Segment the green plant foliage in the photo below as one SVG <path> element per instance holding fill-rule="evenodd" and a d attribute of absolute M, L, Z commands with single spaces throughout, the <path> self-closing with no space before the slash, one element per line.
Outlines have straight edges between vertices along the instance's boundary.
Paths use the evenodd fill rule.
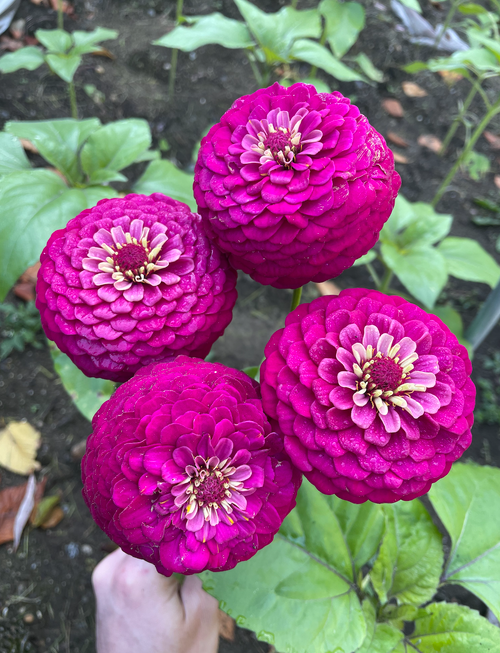
<path fill-rule="evenodd" d="M 457 338 L 460 343 L 468 349 L 470 358 L 472 359 L 473 353 L 473 348 L 464 336 L 463 325 L 462 319 L 459 313 L 448 304 L 435 307 L 431 311 L 443 321 Z"/>
<path fill-rule="evenodd" d="M 32 46 L 27 46 L 14 52 L 3 55 L 0 59 L 0 72 L 5 73 L 10 73 L 21 69 L 34 70 L 36 69 L 45 62 L 43 54 L 39 48 Z"/>
<path fill-rule="evenodd" d="M 328 41 L 333 52 L 338 58 L 343 57 L 356 41 L 365 24 L 365 12 L 363 6 L 356 2 L 340 2 L 337 0 L 322 0 L 319 5 L 319 10 L 326 20 L 326 33 Z"/>
<path fill-rule="evenodd" d="M 496 391 L 493 383 L 491 380 L 483 378 L 477 378 L 477 387 L 479 391 L 480 401 L 478 401 L 474 415 L 478 423 L 483 424 L 500 425 L 500 398 Z"/>
<path fill-rule="evenodd" d="M 300 80 L 301 83 L 313 85 L 318 93 L 331 93 L 331 88 L 323 81 L 317 78 L 312 78 L 308 77 Z M 279 84 L 285 87 L 289 87 L 296 83 L 296 80 L 288 79 L 280 79 Z"/>
<path fill-rule="evenodd" d="M 399 502 L 393 505 L 385 505 L 386 528 L 380 551 L 370 575 L 371 580 L 382 604 L 395 598 L 398 604 L 409 604 L 417 607 L 432 598 L 437 590 L 443 563 L 442 537 L 428 513 L 419 501 Z"/>
<path fill-rule="evenodd" d="M 113 393 L 116 385 L 110 381 L 87 377 L 73 364 L 71 360 L 52 343 L 50 343 L 50 350 L 54 365 L 54 369 L 59 376 L 65 389 L 68 393 L 78 409 L 90 422 L 94 415 L 104 402 L 108 400 Z"/>
<path fill-rule="evenodd" d="M 220 13 L 216 12 L 206 16 L 190 17 L 186 18 L 186 25 L 179 25 L 170 32 L 152 44 L 177 49 L 187 52 L 195 50 L 200 47 L 209 44 L 217 44 L 230 49 L 242 49 L 254 46 L 255 42 L 245 24 L 239 21 L 227 18 Z"/>
<path fill-rule="evenodd" d="M 364 74 L 370 79 L 378 83 L 382 82 L 384 77 L 383 73 L 373 65 L 371 61 L 368 56 L 363 53 L 359 53 L 354 59 Z"/>
<path fill-rule="evenodd" d="M 463 165 L 467 171 L 471 179 L 477 181 L 483 178 L 490 170 L 490 160 L 485 156 L 472 150 L 463 162 Z"/>
<path fill-rule="evenodd" d="M 445 567 L 444 580 L 449 583 L 462 585 L 475 594 L 490 607 L 496 616 L 500 619 L 500 469 L 490 467 L 456 463 L 448 475 L 433 485 L 429 493 L 429 497 L 433 506 L 451 537 L 452 545 Z"/>
<path fill-rule="evenodd" d="M 0 304 L 0 361 L 6 358 L 14 350 L 22 352 L 28 344 L 38 349 L 42 346 L 39 335 L 42 330 L 39 311 L 36 308 L 34 302 L 29 302 L 26 304 Z"/>
<path fill-rule="evenodd" d="M 161 192 L 179 201 L 186 203 L 192 210 L 197 211 L 197 206 L 193 196 L 193 175 L 184 172 L 178 169 L 170 161 L 164 160 L 159 161 L 153 161 L 133 187 L 133 192 L 141 194 L 150 194 L 154 192 Z"/>
<path fill-rule="evenodd" d="M 356 653 L 406 653 L 405 646 L 403 642 L 404 636 L 401 630 L 388 623 L 377 623 L 375 607 L 370 600 L 365 599 L 362 604 L 367 626 L 367 633 L 362 645 Z"/>
<path fill-rule="evenodd" d="M 468 238 L 450 237 L 442 241 L 438 247 L 438 250 L 445 259 L 448 273 L 457 278 L 470 281 L 482 282 L 494 287 L 498 282 L 500 278 L 500 267 L 496 262 L 481 246 L 477 241 Z"/>
<path fill-rule="evenodd" d="M 417 619 L 415 623 L 415 630 L 408 639 L 409 643 L 413 645 L 408 651 L 418 650 L 422 653 L 500 653 L 500 629 L 489 622 L 476 611 L 464 606 L 445 602 L 429 604 L 424 610 L 427 616 Z"/>
<path fill-rule="evenodd" d="M 22 147 L 18 139 L 5 132 L 0 132 L 0 179 L 4 176 L 8 174 L 30 168 L 30 164 Z"/>
<path fill-rule="evenodd" d="M 298 39 L 293 45 L 289 53 L 290 58 L 299 61 L 304 61 L 325 71 L 340 81 L 364 81 L 363 77 L 347 66 L 334 56 L 330 52 L 327 48 L 314 41 L 307 39 Z"/>
<path fill-rule="evenodd" d="M 419 1 L 417 0 L 400 0 L 402 4 L 419 13 L 422 13 L 421 7 Z"/>

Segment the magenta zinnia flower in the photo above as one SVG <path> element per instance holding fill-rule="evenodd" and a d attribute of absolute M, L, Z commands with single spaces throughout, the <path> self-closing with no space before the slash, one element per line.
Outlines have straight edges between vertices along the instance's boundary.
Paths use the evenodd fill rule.
<path fill-rule="evenodd" d="M 363 289 L 344 290 L 339 296 L 328 296 L 300 306 L 288 316 L 285 328 L 274 333 L 266 348 L 266 358 L 261 370 L 263 403 L 266 413 L 277 420 L 285 436 L 285 448 L 293 462 L 320 491 L 357 503 L 369 500 L 379 503 L 413 499 L 428 491 L 432 483 L 446 475 L 471 442 L 475 388 L 470 378 L 471 364 L 466 350 L 440 319 L 401 298 Z"/>
<path fill-rule="evenodd" d="M 286 88 L 277 84 L 238 99 L 202 141 L 195 172 L 194 192 L 199 208 L 216 243 L 229 255 L 231 263 L 260 283 L 278 288 L 296 288 L 310 281 L 320 282 L 338 275 L 374 245 L 381 229 L 391 213 L 401 181 L 394 167 L 393 156 L 382 137 L 349 101 L 338 92 L 318 94 L 313 86 L 300 83 Z"/>
<path fill-rule="evenodd" d="M 294 506 L 301 475 L 291 464 L 283 449 L 283 441 L 273 430 L 262 409 L 257 383 L 243 373 L 221 365 L 180 356 L 175 361 L 147 366 L 119 388 L 95 415 L 82 466 L 85 500 L 96 522 L 125 552 L 153 563 L 161 574 L 169 575 L 173 572 L 190 574 L 206 570 L 226 570 L 247 559 L 272 541 L 284 518 Z"/>
<path fill-rule="evenodd" d="M 102 200 L 94 208 L 84 211 L 70 221 L 66 227 L 54 233 L 42 253 L 37 288 L 37 303 L 46 335 L 87 375 L 118 381 L 127 380 L 141 367 L 155 361 L 168 360 L 181 353 L 204 357 L 231 320 L 236 296 L 236 274 L 225 257 L 205 236 L 200 217 L 182 203 L 157 193 L 150 196 L 130 195 L 120 199 Z"/>

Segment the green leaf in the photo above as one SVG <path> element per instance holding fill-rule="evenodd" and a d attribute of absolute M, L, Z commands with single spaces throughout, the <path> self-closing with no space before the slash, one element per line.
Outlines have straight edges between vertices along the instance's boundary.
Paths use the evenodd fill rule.
<path fill-rule="evenodd" d="M 135 163 L 147 161 L 157 160 L 161 159 L 161 152 L 158 150 L 147 150 L 137 156 L 134 162 Z"/>
<path fill-rule="evenodd" d="M 113 181 L 124 182 L 128 181 L 126 176 L 120 173 L 113 170 L 109 170 L 104 168 L 105 169 L 100 169 L 93 172 L 92 173 L 89 178 L 89 185 L 99 185 L 109 183 Z"/>
<path fill-rule="evenodd" d="M 106 40 L 115 40 L 118 36 L 118 31 L 100 27 L 98 27 L 94 30 L 89 32 L 83 31 L 74 31 L 71 36 L 72 36 L 74 45 L 73 53 L 79 55 L 99 50 L 96 46 L 96 44 Z"/>
<path fill-rule="evenodd" d="M 433 603 L 425 607 L 426 617 L 418 619 L 415 623 L 415 630 L 408 639 L 421 653 L 500 653 L 500 629 L 492 624 L 477 612 L 465 606 L 445 602 L 441 603 Z"/>
<path fill-rule="evenodd" d="M 252 367 L 247 367 L 242 369 L 242 371 L 253 379 L 256 379 L 260 369 L 260 366 L 250 366 Z"/>
<path fill-rule="evenodd" d="M 300 80 L 300 83 L 313 85 L 318 93 L 331 93 L 331 89 L 326 83 L 321 80 L 317 78 L 306 78 Z M 286 88 L 291 86 L 297 82 L 291 79 L 283 79 L 279 81 L 280 85 Z"/>
<path fill-rule="evenodd" d="M 474 3 L 465 3 L 458 6 L 458 11 L 466 15 L 474 15 L 487 13 L 487 10 L 482 6 L 478 4 Z"/>
<path fill-rule="evenodd" d="M 428 69 L 435 73 L 444 70 L 462 73 L 469 68 L 478 74 L 489 72 L 493 72 L 497 73 L 500 69 L 500 64 L 494 54 L 482 47 L 477 47 L 464 51 L 457 51 L 450 58 L 430 59 L 427 63 Z"/>
<path fill-rule="evenodd" d="M 354 651 L 359 647 L 365 636 L 365 622 L 361 606 L 354 590 L 333 568 L 307 551 L 295 545 L 281 535 L 277 535 L 272 543 L 260 551 L 248 561 L 239 563 L 234 570 L 219 573 L 205 572 L 200 574 L 205 590 L 220 600 L 222 609 L 234 616 L 238 624 L 255 631 L 259 639 L 272 644 L 282 653 L 293 652 L 324 653 L 328 651 Z"/>
<path fill-rule="evenodd" d="M 290 58 L 308 63 L 321 69 L 330 74 L 337 79 L 341 81 L 365 81 L 365 78 L 348 67 L 330 53 L 328 49 L 316 42 L 308 39 L 300 39 L 295 42 L 290 52 Z"/>
<path fill-rule="evenodd" d="M 93 133 L 83 147 L 81 154 L 82 168 L 90 177 L 95 171 L 105 169 L 113 171 L 118 171 L 130 165 L 151 146 L 151 134 L 149 126 L 145 120 L 137 119 L 126 119 L 109 123 Z"/>
<path fill-rule="evenodd" d="M 49 54 L 45 57 L 47 63 L 55 74 L 68 83 L 72 82 L 75 73 L 81 62 L 81 56 L 72 54 Z"/>
<path fill-rule="evenodd" d="M 113 393 L 116 385 L 111 381 L 86 377 L 73 362 L 52 343 L 50 343 L 50 351 L 53 361 L 55 371 L 59 376 L 65 389 L 82 415 L 91 421 L 94 415 L 104 402 L 108 400 Z"/>
<path fill-rule="evenodd" d="M 448 327 L 457 338 L 460 344 L 464 345 L 468 349 L 471 360 L 473 355 L 473 349 L 470 343 L 465 339 L 463 331 L 463 322 L 459 313 L 448 304 L 444 305 L 436 306 L 432 309 L 433 314 L 440 318 Z"/>
<path fill-rule="evenodd" d="M 251 47 L 255 44 L 247 27 L 244 23 L 226 17 L 216 12 L 208 15 L 189 19 L 193 23 L 190 27 L 182 25 L 176 27 L 166 35 L 153 42 L 153 44 L 171 48 L 179 49 L 185 52 L 193 51 L 202 46 L 209 44 L 217 44 L 230 49 L 240 49 Z"/>
<path fill-rule="evenodd" d="M 430 600 L 437 591 L 443 562 L 442 538 L 426 509 L 417 499 L 409 502 L 401 502 L 391 505 L 383 505 L 386 518 L 386 530 L 380 551 L 370 575 L 374 587 L 383 605 L 393 598 L 399 603 L 406 603 L 417 606 Z"/>
<path fill-rule="evenodd" d="M 401 0 L 402 4 L 419 13 L 423 13 L 422 12 L 419 1 L 417 0 Z"/>
<path fill-rule="evenodd" d="M 429 496 L 433 506 L 451 537 L 452 546 L 445 568 L 444 578 L 447 582 L 462 585 L 475 594 L 490 607 L 498 619 L 500 619 L 500 470 L 492 467 L 455 463 L 447 476 L 432 485 Z"/>
<path fill-rule="evenodd" d="M 77 154 L 83 144 L 93 132 L 100 127 L 100 121 L 96 118 L 82 120 L 64 119 L 49 121 L 8 122 L 4 128 L 7 132 L 19 138 L 24 138 L 32 142 L 38 149 L 41 155 L 64 175 L 71 185 L 82 181 L 77 158 Z"/>
<path fill-rule="evenodd" d="M 394 209 L 389 219 L 381 232 L 381 241 L 394 244 L 401 248 L 416 245 L 431 245 L 443 239 L 450 231 L 453 219 L 453 215 L 437 213 L 430 204 L 421 202 L 411 203 L 400 194 L 396 200 Z"/>
<path fill-rule="evenodd" d="M 333 567 L 349 581 L 354 582 L 361 567 L 373 557 L 379 546 L 384 531 L 384 519 L 381 507 L 374 503 L 356 504 L 340 500 L 336 497 L 323 495 L 308 482 L 304 480 L 297 497 L 297 507 L 285 520 L 280 531 L 297 545 L 309 551 Z"/>
<path fill-rule="evenodd" d="M 413 74 L 428 69 L 428 66 L 426 62 L 418 61 L 416 61 L 402 67 L 402 69 L 406 72 Z"/>
<path fill-rule="evenodd" d="M 404 249 L 400 249 L 394 244 L 387 242 L 382 242 L 381 253 L 383 259 L 386 264 L 397 276 L 406 289 L 418 300 L 424 304 L 426 308 L 431 309 L 446 283 L 448 277 L 445 260 L 439 251 L 426 245 L 418 245 Z"/>
<path fill-rule="evenodd" d="M 489 158 L 475 151 L 470 151 L 469 154 L 462 163 L 463 166 L 467 171 L 471 179 L 477 181 L 483 178 L 489 171 L 491 166 Z"/>
<path fill-rule="evenodd" d="M 29 161 L 19 140 L 12 135 L 5 132 L 0 132 L 0 178 L 13 172 L 31 168 Z"/>
<path fill-rule="evenodd" d="M 362 256 L 354 262 L 353 266 L 365 265 L 370 263 L 374 260 L 375 260 L 377 256 L 376 251 L 373 249 L 368 252 L 368 253 L 363 256 Z"/>
<path fill-rule="evenodd" d="M 3 55 L 0 59 L 0 72 L 5 73 L 9 73 L 14 72 L 20 69 L 34 70 L 44 63 L 45 60 L 42 52 L 37 47 L 31 46 L 26 46 L 14 52 Z"/>
<path fill-rule="evenodd" d="M 367 634 L 360 649 L 355 653 L 404 653 L 404 647 L 402 642 L 404 638 L 404 634 L 398 629 L 387 623 L 376 623 L 376 617 L 375 608 L 369 600 L 364 599 L 362 606 L 367 625 Z"/>
<path fill-rule="evenodd" d="M 384 621 L 386 621 L 399 630 L 403 630 L 405 622 L 411 623 L 417 618 L 422 615 L 420 609 L 414 606 L 405 604 L 399 606 L 391 603 L 384 606 L 382 616 Z"/>
<path fill-rule="evenodd" d="M 153 161 L 133 187 L 133 192 L 141 194 L 150 194 L 159 192 L 185 203 L 194 211 L 198 210 L 193 195 L 193 175 L 185 173 L 174 166 L 170 161 L 164 160 Z"/>
<path fill-rule="evenodd" d="M 46 47 L 49 52 L 60 53 L 66 53 L 72 45 L 72 39 L 69 33 L 60 29 L 48 30 L 40 29 L 35 32 L 35 35 L 39 42 Z"/>
<path fill-rule="evenodd" d="M 111 187 L 107 186 L 93 186 L 82 189 L 87 201 L 87 208 L 91 208 L 95 206 L 101 199 L 108 199 L 118 197 L 119 195 L 117 191 Z"/>
<path fill-rule="evenodd" d="M 19 276 L 31 265 L 37 261 L 49 237 L 55 230 L 63 227 L 72 218 L 88 206 L 83 191 L 68 188 L 59 176 L 48 170 L 31 170 L 11 174 L 0 181 L 0 301 L 2 301 Z"/>
<path fill-rule="evenodd" d="M 384 78 L 383 72 L 376 68 L 371 61 L 368 56 L 363 53 L 359 53 L 355 58 L 355 60 L 365 75 L 370 79 L 378 83 L 382 82 Z"/>
<path fill-rule="evenodd" d="M 321 14 L 325 17 L 326 23 L 326 32 L 328 41 L 335 55 L 340 58 L 347 52 L 356 41 L 360 32 L 364 28 L 365 22 L 365 12 L 362 5 L 356 2 L 340 2 L 337 0 L 322 0 L 318 7 Z"/>
<path fill-rule="evenodd" d="M 496 262 L 482 247 L 477 241 L 468 238 L 448 237 L 442 241 L 438 247 L 440 254 L 444 257 L 449 274 L 457 278 L 469 281 L 482 282 L 494 287 L 500 279 L 500 267 Z"/>

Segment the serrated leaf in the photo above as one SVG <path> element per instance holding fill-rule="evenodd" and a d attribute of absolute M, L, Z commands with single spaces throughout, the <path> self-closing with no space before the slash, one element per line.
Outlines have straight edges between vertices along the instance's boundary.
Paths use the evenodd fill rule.
<path fill-rule="evenodd" d="M 492 624 L 477 612 L 465 606 L 444 602 L 442 603 L 432 603 L 423 609 L 428 615 L 415 621 L 415 630 L 408 639 L 421 653 L 500 653 L 500 629 Z"/>
<path fill-rule="evenodd" d="M 72 45 L 72 39 L 70 34 L 64 30 L 60 29 L 48 30 L 40 29 L 35 32 L 35 35 L 39 42 L 46 47 L 49 52 L 62 53 L 67 52 Z"/>
<path fill-rule="evenodd" d="M 405 653 L 403 644 L 404 634 L 399 630 L 393 626 L 387 623 L 377 623 L 376 618 L 375 609 L 372 603 L 366 598 L 362 605 L 367 625 L 367 633 L 362 645 L 355 653 Z"/>
<path fill-rule="evenodd" d="M 417 500 L 401 502 L 383 507 L 386 517 L 386 529 L 381 548 L 370 575 L 374 587 L 383 605 L 393 598 L 398 602 L 418 606 L 432 599 L 437 590 L 443 563 L 442 537 L 422 504 Z"/>
<path fill-rule="evenodd" d="M 81 156 L 82 168 L 89 176 L 96 171 L 104 169 L 115 171 L 121 170 L 134 162 L 139 155 L 148 150 L 151 144 L 151 134 L 149 126 L 145 120 L 137 119 L 126 119 L 110 123 L 95 131 L 89 138 L 82 149 Z"/>
<path fill-rule="evenodd" d="M 73 53 L 79 55 L 95 51 L 97 48 L 95 46 L 96 44 L 106 40 L 115 40 L 118 36 L 118 31 L 101 27 L 98 27 L 94 30 L 89 32 L 83 31 L 74 31 L 71 36 L 72 36 L 74 45 Z"/>
<path fill-rule="evenodd" d="M 465 280 L 485 283 L 493 287 L 497 284 L 500 278 L 500 267 L 496 262 L 491 255 L 487 253 L 477 241 L 468 238 L 448 237 L 443 240 L 437 248 L 445 260 L 447 268 L 449 274 L 457 278 Z"/>
<path fill-rule="evenodd" d="M 433 485 L 429 493 L 432 504 L 451 537 L 452 547 L 445 568 L 444 577 L 447 582 L 462 585 L 475 594 L 490 607 L 496 616 L 500 619 L 500 470 L 492 467 L 455 463 L 447 476 Z"/>
<path fill-rule="evenodd" d="M 19 140 L 12 135 L 5 132 L 0 132 L 0 177 L 14 172 L 32 168 Z"/>
<path fill-rule="evenodd" d="M 148 195 L 156 192 L 160 192 L 177 200 L 186 203 L 193 211 L 197 211 L 197 206 L 193 196 L 193 175 L 184 172 L 175 167 L 170 161 L 164 160 L 153 161 L 133 187 L 133 192 Z"/>
<path fill-rule="evenodd" d="M 335 55 L 340 58 L 347 52 L 356 41 L 360 32 L 364 28 L 365 22 L 365 12 L 362 5 L 356 2 L 340 2 L 337 0 L 322 0 L 318 7 L 321 14 L 325 17 L 326 23 L 326 32 L 328 41 Z"/>
<path fill-rule="evenodd" d="M 0 465 L 13 472 L 18 474 L 27 475 L 33 471 L 40 468 L 40 464 L 36 459 L 36 453 L 40 445 L 40 433 L 36 430 L 27 422 L 13 422 L 8 423 L 6 428 L 0 430 Z"/>
<path fill-rule="evenodd" d="M 355 58 L 355 60 L 361 69 L 364 74 L 370 79 L 378 83 L 382 82 L 384 78 L 383 72 L 376 68 L 368 56 L 363 53 L 359 53 Z"/>
<path fill-rule="evenodd" d="M 97 117 L 83 120 L 63 119 L 48 121 L 30 121 L 8 122 L 5 127 L 5 131 L 19 138 L 27 139 L 35 145 L 42 156 L 51 164 L 58 169 L 71 184 L 79 183 L 82 179 L 77 158 L 77 154 L 83 144 L 93 132 L 97 130 L 101 124 Z"/>
<path fill-rule="evenodd" d="M 272 644 L 282 653 L 324 653 L 328 651 L 352 651 L 357 649 L 365 637 L 366 627 L 362 609 L 353 587 L 338 575 L 334 569 L 291 542 L 281 535 L 277 535 L 272 543 L 260 551 L 248 561 L 239 563 L 234 570 L 219 573 L 206 572 L 200 574 L 205 590 L 220 600 L 222 609 L 236 618 L 239 624 L 255 631 L 258 638 Z M 318 597 L 311 600 L 304 600 L 305 596 Z"/>
<path fill-rule="evenodd" d="M 34 70 L 44 63 L 45 61 L 43 53 L 37 47 L 29 46 L 20 49 L 14 52 L 3 55 L 0 59 L 0 72 L 5 73 L 9 73 L 14 72 L 20 69 Z"/>
<path fill-rule="evenodd" d="M 298 39 L 293 45 L 289 54 L 290 58 L 299 61 L 303 61 L 319 68 L 341 81 L 365 81 L 365 78 L 344 64 L 332 54 L 328 49 L 316 42 L 308 39 Z"/>
<path fill-rule="evenodd" d="M 392 243 L 382 242 L 381 253 L 383 260 L 394 273 L 409 292 L 429 309 L 433 307 L 435 302 L 446 283 L 448 276 L 445 260 L 439 251 L 432 247 L 424 245 L 418 245 L 404 249 L 400 249 Z"/>
<path fill-rule="evenodd" d="M 50 235 L 57 229 L 64 227 L 68 221 L 88 206 L 82 190 L 69 189 L 59 176 L 49 170 L 31 170 L 11 174 L 0 180 L 0 302 L 4 299 L 8 291 L 23 272 L 37 261 Z"/>
<path fill-rule="evenodd" d="M 61 379 L 64 387 L 80 412 L 91 422 L 94 415 L 104 402 L 108 400 L 114 391 L 115 385 L 113 382 L 101 379 L 91 378 L 85 376 L 67 356 L 51 343 L 50 350 L 54 365 L 55 370 Z"/>
<path fill-rule="evenodd" d="M 255 43 L 246 25 L 240 21 L 230 19 L 217 12 L 205 16 L 190 18 L 188 22 L 192 22 L 191 26 L 180 25 L 164 36 L 153 42 L 153 44 L 171 48 L 176 48 L 185 52 L 189 52 L 208 44 L 217 44 L 230 49 L 236 49 L 252 47 Z"/>
<path fill-rule="evenodd" d="M 72 82 L 75 73 L 81 62 L 81 55 L 69 54 L 48 54 L 46 57 L 46 62 L 55 74 L 68 83 Z"/>

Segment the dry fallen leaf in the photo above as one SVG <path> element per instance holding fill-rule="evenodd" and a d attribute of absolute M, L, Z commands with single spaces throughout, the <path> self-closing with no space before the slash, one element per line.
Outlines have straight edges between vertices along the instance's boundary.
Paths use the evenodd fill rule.
<path fill-rule="evenodd" d="M 115 55 L 111 53 L 108 49 L 102 47 L 97 50 L 93 51 L 91 54 L 95 56 L 101 56 L 114 60 L 116 59 Z"/>
<path fill-rule="evenodd" d="M 30 518 L 30 522 L 35 528 L 44 527 L 45 523 L 51 518 L 52 513 L 58 505 L 60 501 L 60 495 L 52 495 L 50 496 L 44 497 L 32 512 Z"/>
<path fill-rule="evenodd" d="M 19 139 L 19 140 L 22 146 L 25 150 L 36 154 L 39 152 L 37 147 L 30 141 L 26 139 L 22 138 Z"/>
<path fill-rule="evenodd" d="M 430 134 L 421 135 L 418 139 L 418 144 L 431 150 L 436 153 L 440 151 L 442 144 L 441 140 L 435 136 Z"/>
<path fill-rule="evenodd" d="M 391 116 L 400 118 L 404 116 L 404 111 L 402 106 L 400 102 L 393 98 L 389 98 L 382 101 L 382 108 Z"/>
<path fill-rule="evenodd" d="M 396 133 L 391 131 L 387 133 L 387 140 L 398 146 L 407 148 L 410 144 L 403 138 Z"/>
<path fill-rule="evenodd" d="M 408 158 L 405 156 L 397 152 L 394 152 L 393 150 L 394 161 L 397 163 L 403 164 L 407 164 L 408 162 Z"/>
<path fill-rule="evenodd" d="M 6 427 L 0 431 L 0 465 L 18 474 L 26 475 L 40 468 L 40 463 L 35 460 L 37 451 L 40 445 L 40 433 L 33 428 L 28 422 L 10 422 Z"/>
<path fill-rule="evenodd" d="M 233 642 L 235 638 L 235 622 L 233 618 L 223 611 L 219 609 L 218 613 L 219 621 L 219 635 L 223 638 L 229 641 Z"/>
<path fill-rule="evenodd" d="M 500 135 L 493 134 L 493 133 L 488 131 L 484 131 L 482 135 L 486 138 L 492 150 L 500 150 Z"/>
<path fill-rule="evenodd" d="M 6 488 L 0 491 L 0 544 L 13 541 L 14 537 L 14 523 L 22 501 L 26 494 L 28 482 L 19 486 Z M 39 502 L 42 498 L 46 482 L 46 477 L 43 481 L 37 484 L 35 492 L 35 504 Z"/>
<path fill-rule="evenodd" d="M 415 83 L 408 81 L 403 81 L 402 84 L 402 89 L 406 96 L 411 97 L 425 97 L 429 94 L 424 89 Z"/>
<path fill-rule="evenodd" d="M 495 175 L 494 180 L 495 185 L 500 189 L 500 175 Z"/>
<path fill-rule="evenodd" d="M 316 287 L 321 295 L 340 295 L 341 290 L 334 282 L 330 281 L 324 281 L 326 282 L 316 283 Z"/>
<path fill-rule="evenodd" d="M 40 267 L 40 262 L 37 262 L 23 273 L 14 287 L 13 291 L 15 295 L 26 301 L 35 301 L 35 290 L 37 279 L 37 274 Z"/>
<path fill-rule="evenodd" d="M 56 506 L 49 515 L 46 520 L 41 524 L 41 528 L 45 530 L 53 528 L 59 524 L 64 517 L 64 512 L 60 506 Z"/>
<path fill-rule="evenodd" d="M 73 460 L 77 461 L 81 461 L 81 460 L 85 454 L 87 441 L 88 440 L 84 439 L 72 446 L 71 451 L 71 456 Z"/>
<path fill-rule="evenodd" d="M 10 52 L 14 52 L 24 47 L 24 43 L 20 40 L 10 37 L 6 35 L 2 35 L 0 38 L 0 50 Z"/>
<path fill-rule="evenodd" d="M 442 71 L 438 71 L 439 75 L 443 78 L 446 83 L 451 86 L 462 79 L 463 79 L 463 75 L 459 73 L 453 71 L 449 71 L 443 70 Z"/>

